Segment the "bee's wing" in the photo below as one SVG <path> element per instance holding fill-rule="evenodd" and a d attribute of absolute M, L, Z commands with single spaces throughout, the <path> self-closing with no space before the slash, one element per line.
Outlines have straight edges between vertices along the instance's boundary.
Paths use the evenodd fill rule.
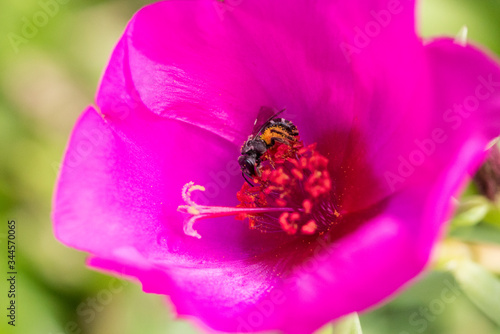
<path fill-rule="evenodd" d="M 257 137 L 270 121 L 284 111 L 286 109 L 283 109 L 279 111 L 277 109 L 269 107 L 263 106 L 260 109 L 254 124 L 252 132 L 252 137 Z"/>

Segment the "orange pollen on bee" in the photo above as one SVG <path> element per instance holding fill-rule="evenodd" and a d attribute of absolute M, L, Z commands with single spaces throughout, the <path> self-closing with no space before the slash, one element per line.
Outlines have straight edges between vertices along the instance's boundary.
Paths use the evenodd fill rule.
<path fill-rule="evenodd" d="M 295 141 L 295 140 L 294 136 L 290 134 L 287 130 L 278 125 L 274 125 L 266 128 L 262 134 L 261 133 L 260 137 L 267 145 L 271 145 L 272 143 L 272 139 L 280 138 L 285 140 L 289 142 L 291 142 Z"/>
<path fill-rule="evenodd" d="M 288 143 L 276 143 L 261 157 L 260 176 L 253 177 L 253 185 L 245 182 L 236 195 L 240 203 L 236 207 L 208 206 L 199 205 L 192 200 L 191 196 L 193 191 L 205 191 L 204 187 L 189 182 L 182 188 L 182 195 L 185 205 L 178 206 L 178 211 L 192 216 L 184 222 L 184 233 L 197 238 L 202 238 L 193 227 L 196 220 L 233 215 L 238 220 L 248 220 L 248 228 L 265 233 L 274 232 L 283 232 L 289 235 L 311 235 L 324 232 L 335 224 L 340 215 L 332 199 L 332 183 L 327 166 L 329 160 L 316 151 L 316 144 L 306 146 L 298 139 Z"/>

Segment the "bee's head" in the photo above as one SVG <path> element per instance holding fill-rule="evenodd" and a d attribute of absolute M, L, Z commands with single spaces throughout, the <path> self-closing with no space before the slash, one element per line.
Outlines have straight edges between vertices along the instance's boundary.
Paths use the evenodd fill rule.
<path fill-rule="evenodd" d="M 249 176 L 255 176 L 256 174 L 256 156 L 254 155 L 242 155 L 238 158 L 238 162 L 243 173 Z"/>

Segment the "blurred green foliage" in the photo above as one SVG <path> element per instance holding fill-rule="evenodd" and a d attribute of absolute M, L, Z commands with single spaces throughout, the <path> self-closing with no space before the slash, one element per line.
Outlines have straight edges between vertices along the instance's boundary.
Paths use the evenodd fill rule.
<path fill-rule="evenodd" d="M 50 219 L 51 197 L 63 151 L 73 125 L 82 110 L 92 102 L 98 81 L 113 48 L 131 15 L 149 1 L 117 0 L 68 1 L 54 9 L 52 17 L 26 40 L 13 42 L 10 33 L 19 34 L 25 21 L 33 18 L 42 8 L 38 0 L 1 1 L 0 8 L 0 152 L 0 214 L 3 222 L 13 218 L 17 221 L 18 309 L 18 325 L 14 330 L 7 325 L 2 311 L 0 333 L 111 333 L 198 333 L 198 329 L 183 320 L 175 320 L 164 297 L 142 293 L 140 286 L 89 270 L 84 266 L 85 254 L 63 246 L 54 237 Z M 499 329 L 460 289 L 452 302 L 442 301 L 442 292 L 451 284 L 459 289 L 450 271 L 441 270 L 423 274 L 417 283 L 384 306 L 362 314 L 360 318 L 364 333 L 472 333 L 481 334 L 500 333 Z M 424 38 L 440 35 L 454 36 L 464 24 L 468 26 L 470 40 L 480 43 L 500 55 L 500 0 L 425 0 L 419 6 L 419 31 Z M 461 215 L 450 232 L 452 237 L 474 244 L 481 242 L 500 244 L 499 215 L 497 211 L 489 213 L 490 224 L 482 219 L 486 216 L 484 201 L 471 192 L 463 197 Z M 438 305 L 440 300 L 444 309 L 427 315 L 423 309 Z M 3 278 L 0 293 L 3 310 L 6 287 Z M 3 226 L 0 230 L 0 240 L 4 246 L 7 230 Z M 6 272 L 5 261 L 0 261 L 2 272 Z M 111 293 L 110 284 L 121 288 Z"/>

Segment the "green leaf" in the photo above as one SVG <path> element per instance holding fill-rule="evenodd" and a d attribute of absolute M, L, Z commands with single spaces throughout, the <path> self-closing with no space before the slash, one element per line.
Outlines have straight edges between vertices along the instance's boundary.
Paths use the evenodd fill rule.
<path fill-rule="evenodd" d="M 500 280 L 494 275 L 476 263 L 469 260 L 451 261 L 451 269 L 459 285 L 470 300 L 489 318 L 498 325 L 500 325 Z"/>
<path fill-rule="evenodd" d="M 460 203 L 454 218 L 452 220 L 452 226 L 457 227 L 470 226 L 475 225 L 482 221 L 488 212 L 490 208 L 491 204 L 489 203 L 488 199 L 482 196 L 477 195 L 475 196 L 471 196 L 463 199 Z"/>
<path fill-rule="evenodd" d="M 494 205 L 492 205 L 490 209 L 484 218 L 484 222 L 490 224 L 498 226 L 500 226 L 500 209 L 498 206 Z"/>
<path fill-rule="evenodd" d="M 333 325 L 330 323 L 320 328 L 322 329 L 317 330 L 314 334 L 333 334 Z"/>
<path fill-rule="evenodd" d="M 466 241 L 473 242 L 479 242 L 500 244 L 500 230 L 499 225 L 494 225 L 483 223 L 473 226 L 463 227 L 459 227 L 455 229 L 451 230 L 449 236 L 455 238 Z"/>
<path fill-rule="evenodd" d="M 362 334 L 361 324 L 357 313 L 353 313 L 342 318 L 333 324 L 333 330 L 328 333 L 337 334 Z"/>

